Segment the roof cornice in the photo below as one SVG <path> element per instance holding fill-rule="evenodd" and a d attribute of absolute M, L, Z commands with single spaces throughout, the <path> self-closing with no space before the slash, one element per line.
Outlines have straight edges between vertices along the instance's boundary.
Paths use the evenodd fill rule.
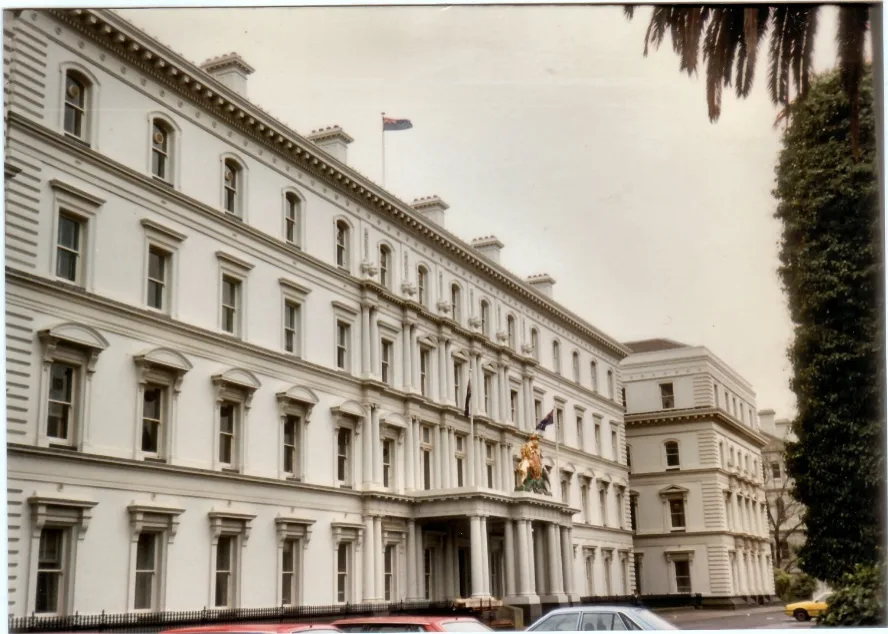
<path fill-rule="evenodd" d="M 748 439 L 761 448 L 768 444 L 765 436 L 727 416 L 720 410 L 710 407 L 676 410 L 663 410 L 652 412 L 626 414 L 624 420 L 627 427 L 634 425 L 647 425 L 689 422 L 705 420 L 720 423 Z"/>
<path fill-rule="evenodd" d="M 620 343 L 589 324 L 570 311 L 553 302 L 501 266 L 475 253 L 471 246 L 439 226 L 422 218 L 408 205 L 323 150 L 235 92 L 192 63 L 158 42 L 121 17 L 106 9 L 47 9 L 48 13 L 77 30 L 233 127 L 250 136 L 288 161 L 337 189 L 357 202 L 387 215 L 414 233 L 474 268 L 476 272 L 489 278 L 571 328 L 579 334 L 598 343 L 621 360 L 632 352 Z"/>

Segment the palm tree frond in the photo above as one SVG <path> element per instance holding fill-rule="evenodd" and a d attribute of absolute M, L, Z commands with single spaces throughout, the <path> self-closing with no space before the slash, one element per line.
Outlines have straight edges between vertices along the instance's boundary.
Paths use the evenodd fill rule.
<path fill-rule="evenodd" d="M 625 5 L 623 9 L 625 17 L 631 21 L 634 17 L 635 5 Z"/>

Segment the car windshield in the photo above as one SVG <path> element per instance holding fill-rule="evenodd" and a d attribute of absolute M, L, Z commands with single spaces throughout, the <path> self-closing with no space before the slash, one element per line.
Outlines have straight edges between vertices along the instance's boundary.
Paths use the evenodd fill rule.
<path fill-rule="evenodd" d="M 661 617 L 650 611 L 642 608 L 635 608 L 626 612 L 632 619 L 637 621 L 651 629 L 656 630 L 677 630 L 678 628 Z"/>
<path fill-rule="evenodd" d="M 452 621 L 450 622 L 441 622 L 440 624 L 443 629 L 448 632 L 487 632 L 492 630 L 480 622 L 478 621 Z"/>
<path fill-rule="evenodd" d="M 813 601 L 818 602 L 828 602 L 829 597 L 831 596 L 831 592 L 826 591 L 828 592 L 823 592 L 819 594 L 814 597 Z"/>

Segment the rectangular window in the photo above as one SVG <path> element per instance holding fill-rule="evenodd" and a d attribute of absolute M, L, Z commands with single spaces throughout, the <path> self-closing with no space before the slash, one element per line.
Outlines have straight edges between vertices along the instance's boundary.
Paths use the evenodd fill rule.
<path fill-rule="evenodd" d="M 672 530 L 685 530 L 685 516 L 684 501 L 681 499 L 669 499 L 669 506 Z"/>
<path fill-rule="evenodd" d="M 596 421 L 594 424 L 594 432 L 595 450 L 597 455 L 600 456 L 602 455 L 601 435 L 601 423 Z"/>
<path fill-rule="evenodd" d="M 534 399 L 534 408 L 535 424 L 542 420 L 542 401 L 538 399 Z"/>
<path fill-rule="evenodd" d="M 298 559 L 301 546 L 300 541 L 296 539 L 286 539 L 283 544 L 282 554 L 281 579 L 281 585 L 282 591 L 281 600 L 283 605 L 296 605 L 298 602 L 298 579 L 297 572 L 299 567 L 299 563 Z"/>
<path fill-rule="evenodd" d="M 385 439 L 382 443 L 382 456 L 383 486 L 387 488 L 392 486 L 393 482 L 392 471 L 393 466 L 392 462 L 394 447 L 394 441 L 390 439 Z"/>
<path fill-rule="evenodd" d="M 597 367 L 597 363 L 593 360 L 590 364 L 590 384 L 593 392 L 597 393 L 598 391 Z"/>
<path fill-rule="evenodd" d="M 483 407 L 485 412 L 490 416 L 490 396 L 492 389 L 491 385 L 492 381 L 491 375 L 487 374 L 483 374 Z"/>
<path fill-rule="evenodd" d="M 676 589 L 678 593 L 691 593 L 690 562 L 687 560 L 677 560 L 673 562 L 675 571 Z"/>
<path fill-rule="evenodd" d="M 512 422 L 516 422 L 518 417 L 518 411 L 519 395 L 518 391 L 513 389 L 514 390 L 510 390 L 510 419 Z"/>
<path fill-rule="evenodd" d="M 567 504 L 569 503 L 570 484 L 568 478 L 561 478 L 561 499 L 562 503 Z"/>
<path fill-rule="evenodd" d="M 600 513 L 601 525 L 607 526 L 608 520 L 606 493 L 605 489 L 599 489 L 599 507 Z"/>
<path fill-rule="evenodd" d="M 223 276 L 222 285 L 222 327 L 223 331 L 233 334 L 238 334 L 240 298 L 240 281 L 230 276 Z"/>
<path fill-rule="evenodd" d="M 431 437 L 431 429 L 428 427 L 422 427 L 422 432 L 420 449 L 421 453 L 420 457 L 421 461 L 423 489 L 429 491 L 432 487 L 432 451 L 433 449 Z"/>
<path fill-rule="evenodd" d="M 607 375 L 608 399 L 613 400 L 614 398 L 614 376 L 612 370 L 608 370 Z"/>
<path fill-rule="evenodd" d="M 56 277 L 75 283 L 82 284 L 82 246 L 85 222 L 66 214 L 59 214 L 56 259 Z"/>
<path fill-rule="evenodd" d="M 422 396 L 428 396 L 428 373 L 430 357 L 429 349 L 420 349 L 420 391 Z"/>
<path fill-rule="evenodd" d="M 772 462 L 770 465 L 772 478 L 776 480 L 781 478 L 781 468 L 779 462 Z"/>
<path fill-rule="evenodd" d="M 457 487 L 464 487 L 464 464 L 466 456 L 465 451 L 465 437 L 461 436 L 456 436 L 456 450 L 455 454 L 456 462 Z"/>
<path fill-rule="evenodd" d="M 156 456 L 160 454 L 164 427 L 163 423 L 165 403 L 165 388 L 154 385 L 147 385 L 144 390 L 143 399 L 142 428 L 142 439 L 141 444 L 143 453 Z"/>
<path fill-rule="evenodd" d="M 561 408 L 557 408 L 555 412 L 556 436 L 560 444 L 564 444 L 564 428 L 563 411 Z"/>
<path fill-rule="evenodd" d="M 226 466 L 233 466 L 236 446 L 236 405 L 229 402 L 223 402 L 220 406 L 219 414 L 220 420 L 219 462 Z"/>
<path fill-rule="evenodd" d="M 587 591 L 590 596 L 594 595 L 594 559 L 593 555 L 586 555 L 585 560 L 585 570 Z"/>
<path fill-rule="evenodd" d="M 485 443 L 485 457 L 486 475 L 487 487 L 492 489 L 495 486 L 494 477 L 496 463 L 495 456 L 495 446 L 490 443 Z"/>
<path fill-rule="evenodd" d="M 147 305 L 154 309 L 162 311 L 166 309 L 166 295 L 170 254 L 154 246 L 150 246 L 148 257 L 147 294 Z"/>
<path fill-rule="evenodd" d="M 337 479 L 340 484 L 350 485 L 349 467 L 351 448 L 351 430 L 340 428 L 337 434 Z"/>
<path fill-rule="evenodd" d="M 291 353 L 298 353 L 298 335 L 300 308 L 298 304 L 288 301 L 286 301 L 284 311 L 284 343 L 285 351 Z"/>
<path fill-rule="evenodd" d="M 616 497 L 616 504 L 618 524 L 619 528 L 624 528 L 624 519 L 623 496 L 621 493 L 617 493 L 615 497 Z"/>
<path fill-rule="evenodd" d="M 582 519 L 583 523 L 589 523 L 588 493 L 588 484 L 582 484 L 580 493 L 581 495 L 581 501 Z"/>
<path fill-rule="evenodd" d="M 392 384 L 393 380 L 392 372 L 393 348 L 393 343 L 389 341 L 383 340 L 381 343 L 381 378 L 384 383 L 388 384 Z"/>
<path fill-rule="evenodd" d="M 457 361 L 454 361 L 453 366 L 454 388 L 454 393 L 455 401 L 458 405 L 462 400 L 463 392 L 461 385 L 462 372 L 463 364 Z"/>
<path fill-rule="evenodd" d="M 215 607 L 233 607 L 234 569 L 234 552 L 236 537 L 231 535 L 221 535 L 218 539 L 216 551 L 215 580 Z"/>
<path fill-rule="evenodd" d="M 576 427 L 577 445 L 580 450 L 584 449 L 584 424 L 583 417 L 578 415 L 576 419 Z"/>
<path fill-rule="evenodd" d="M 637 531 L 637 500 L 636 496 L 630 496 L 630 516 L 631 528 L 632 532 Z"/>
<path fill-rule="evenodd" d="M 77 376 L 77 368 L 65 364 L 53 363 L 50 369 L 50 380 L 48 404 L 47 429 L 47 435 L 50 439 L 68 443 L 73 441 L 74 421 L 74 399 Z"/>
<path fill-rule="evenodd" d="M 350 565 L 349 543 L 339 543 L 337 551 L 337 602 L 342 603 L 346 602 L 350 599 L 348 590 Z"/>
<path fill-rule="evenodd" d="M 60 528 L 43 528 L 40 535 L 37 572 L 35 606 L 35 612 L 39 614 L 62 614 L 64 610 L 64 576 L 66 569 L 67 532 Z"/>
<path fill-rule="evenodd" d="M 337 368 L 344 370 L 348 370 L 349 358 L 348 354 L 349 348 L 350 326 L 342 322 L 337 322 L 337 335 L 336 362 Z"/>
<path fill-rule="evenodd" d="M 619 462 L 618 434 L 616 430 L 611 430 L 612 460 Z"/>
<path fill-rule="evenodd" d="M 395 556 L 395 545 L 386 545 L 384 553 L 384 601 L 392 601 L 394 597 L 394 578 Z"/>
<path fill-rule="evenodd" d="M 664 383 L 659 385 L 660 391 L 662 409 L 671 409 L 675 407 L 675 403 L 673 387 L 673 383 Z"/>
<path fill-rule="evenodd" d="M 135 580 L 134 609 L 139 610 L 146 610 L 157 609 L 157 598 L 159 549 L 159 533 L 142 531 L 139 535 L 136 551 L 136 561 Z"/>
<path fill-rule="evenodd" d="M 298 464 L 299 458 L 298 445 L 299 439 L 298 439 L 301 420 L 298 416 L 290 415 L 284 419 L 283 440 L 283 458 L 284 472 L 290 475 L 294 476 L 301 473 L 300 465 Z"/>

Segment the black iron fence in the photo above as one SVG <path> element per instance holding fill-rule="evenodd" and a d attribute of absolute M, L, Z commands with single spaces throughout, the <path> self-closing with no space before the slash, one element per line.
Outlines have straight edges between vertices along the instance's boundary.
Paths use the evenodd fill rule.
<path fill-rule="evenodd" d="M 391 603 L 368 603 L 313 606 L 284 606 L 261 608 L 218 609 L 166 612 L 78 614 L 62 616 L 44 616 L 10 617 L 8 631 L 12 634 L 75 632 L 102 632 L 126 634 L 151 634 L 173 628 L 209 625 L 220 625 L 240 623 L 331 622 L 338 619 L 359 616 L 387 616 L 401 615 L 424 616 L 473 616 L 487 622 L 494 620 L 497 607 L 493 604 L 475 603 L 470 607 L 461 602 L 410 601 Z M 701 607 L 703 598 L 701 594 L 669 594 L 661 595 L 586 596 L 574 604 L 636 605 L 650 608 Z M 543 612 L 565 604 L 543 605 Z"/>
<path fill-rule="evenodd" d="M 44 616 L 10 617 L 8 632 L 15 634 L 65 632 L 86 632 L 153 633 L 172 628 L 208 625 L 221 625 L 238 623 L 329 622 L 339 619 L 360 616 L 386 616 L 393 615 L 438 616 L 452 615 L 480 617 L 495 607 L 483 605 L 471 608 L 452 602 L 409 601 L 411 602 L 346 604 L 317 606 L 283 606 L 263 608 L 220 609 L 167 612 L 78 614 L 62 616 Z"/>

